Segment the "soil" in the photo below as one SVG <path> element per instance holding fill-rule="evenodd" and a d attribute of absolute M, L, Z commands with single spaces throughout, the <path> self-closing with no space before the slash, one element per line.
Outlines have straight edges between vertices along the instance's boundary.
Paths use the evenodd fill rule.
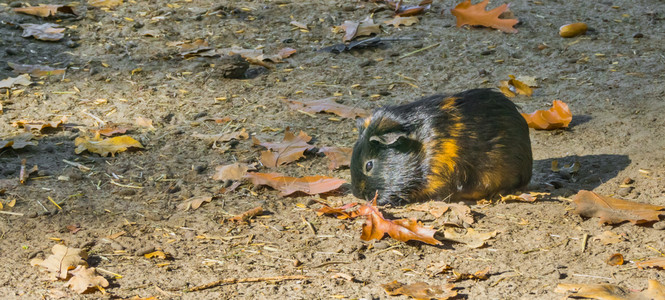
<path fill-rule="evenodd" d="M 108 11 L 75 2 L 78 16 L 60 14 L 46 19 L 14 13 L 11 8 L 44 2 L 32 0 L 0 4 L 0 78 L 15 77 L 7 62 L 66 68 L 66 74 L 37 79 L 19 95 L 3 92 L 0 134 L 6 140 L 24 131 L 11 125 L 16 120 L 54 120 L 67 115 L 66 125 L 39 135 L 38 146 L 0 150 L 0 198 L 6 210 L 23 215 L 1 214 L 0 296 L 4 299 L 103 298 L 157 297 L 161 299 L 387 299 L 381 284 L 392 282 L 446 284 L 450 273 L 435 273 L 436 266 L 448 265 L 465 274 L 491 267 L 488 280 L 455 282 L 458 297 L 472 299 L 562 299 L 554 290 L 558 283 L 610 283 L 634 290 L 646 289 L 648 278 L 665 283 L 664 270 L 636 268 L 633 262 L 665 253 L 665 232 L 659 224 L 602 226 L 596 218 L 583 218 L 573 213 L 572 195 L 583 189 L 644 203 L 665 205 L 665 67 L 664 5 L 657 1 L 512 1 L 510 8 L 520 21 L 515 35 L 484 28 L 456 28 L 450 1 L 436 1 L 415 26 L 395 28 L 383 25 L 380 37 L 393 39 L 378 46 L 336 53 L 316 51 L 341 42 L 342 34 L 330 30 L 346 20 L 362 20 L 384 4 L 361 1 L 255 1 L 167 0 L 129 1 Z M 244 183 L 231 193 L 218 194 L 224 183 L 210 179 L 216 166 L 239 162 L 256 163 L 260 150 L 248 139 L 229 144 L 225 152 L 191 136 L 195 133 L 216 134 L 243 128 L 261 140 L 280 140 L 286 127 L 313 135 L 316 146 L 352 146 L 356 138 L 355 121 L 325 114 L 308 115 L 291 109 L 281 99 L 308 101 L 335 96 L 341 103 L 367 109 L 410 102 L 422 96 L 497 85 L 511 75 L 536 77 L 539 86 L 531 97 L 519 96 L 512 99 L 526 112 L 548 108 L 556 98 L 568 103 L 575 117 L 568 130 L 530 131 L 535 163 L 532 192 L 551 192 L 551 196 L 533 203 L 514 202 L 470 203 L 475 220 L 471 227 L 480 232 L 499 231 L 484 247 L 475 249 L 445 240 L 441 247 L 389 239 L 366 242 L 360 239 L 362 219 L 350 221 L 318 216 L 311 210 L 319 207 L 312 196 L 281 197 L 277 191 Z M 54 243 L 88 250 L 88 263 L 111 282 L 105 291 L 79 296 L 28 263 L 31 258 L 48 256 Z M 271 68 L 254 65 L 228 79 L 229 58 L 193 56 L 184 59 L 171 43 L 200 39 L 207 40 L 211 48 L 261 48 L 270 55 L 287 46 L 298 52 Z M 98 119 L 132 127 L 128 134 L 142 143 L 146 149 L 104 157 L 86 152 L 75 154 L 74 140 L 99 125 Z M 349 169 L 329 171 L 327 158 L 310 154 L 305 159 L 272 170 L 293 176 L 324 175 L 350 180 Z M 55 43 L 23 38 L 18 24 L 52 22 L 66 27 L 65 38 Z M 305 280 L 234 283 L 194 292 L 184 290 L 220 279 L 304 275 Z M 559 25 L 583 21 L 591 26 L 586 35 L 568 39 L 558 36 Z M 384 208 L 393 217 L 414 217 L 429 225 L 435 224 L 433 216 L 399 207 Z M 244 225 L 223 220 L 260 205 L 267 212 Z M 192 196 L 217 196 L 197 209 L 184 211 L 176 206 Z M 603 246 L 595 237 L 609 230 L 625 237 L 624 241 Z M 22 160 L 39 168 L 22 186 L 18 179 Z M 580 171 L 573 174 L 550 170 L 553 159 L 562 165 L 580 162 Z M 333 206 L 358 200 L 343 191 L 325 198 Z M 148 259 L 140 255 L 158 248 L 171 255 L 171 260 Z M 619 252 L 627 259 L 623 266 L 609 266 L 604 260 Z M 137 116 L 154 120 L 154 131 L 133 124 Z M 377 10 L 373 16 L 377 24 L 392 17 L 391 10 Z M 205 121 L 206 117 L 231 117 L 229 124 Z M 293 20 L 307 24 L 310 30 L 300 30 L 289 24 Z M 85 165 L 90 170 L 81 171 L 64 160 Z M 352 275 L 352 281 L 334 275 L 340 273 Z M 621 184 L 627 177 L 635 181 L 627 187 Z M 73 234 L 68 225 L 78 225 L 81 229 Z M 49 4 L 66 4 L 70 1 L 51 0 Z M 13 209 L 6 205 L 15 198 Z"/>

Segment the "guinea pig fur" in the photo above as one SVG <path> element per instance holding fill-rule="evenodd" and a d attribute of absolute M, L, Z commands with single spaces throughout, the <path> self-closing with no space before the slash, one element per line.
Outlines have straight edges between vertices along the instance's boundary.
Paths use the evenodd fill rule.
<path fill-rule="evenodd" d="M 354 147 L 350 166 L 353 195 L 368 200 L 378 192 L 378 204 L 382 204 L 436 200 L 475 200 L 510 192 L 529 183 L 532 175 L 532 156 L 528 125 L 512 102 L 499 92 L 489 89 L 473 89 L 450 96 L 438 95 L 427 97 L 405 105 L 384 107 L 376 110 L 369 118 L 359 120 L 359 137 Z"/>

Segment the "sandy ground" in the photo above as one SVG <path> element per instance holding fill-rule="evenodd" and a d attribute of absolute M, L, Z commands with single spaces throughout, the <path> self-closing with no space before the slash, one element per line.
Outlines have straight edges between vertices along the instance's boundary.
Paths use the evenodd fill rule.
<path fill-rule="evenodd" d="M 50 120 L 68 116 L 67 125 L 38 136 L 39 145 L 0 151 L 0 200 L 5 205 L 15 198 L 16 206 L 4 209 L 24 216 L 1 214 L 0 296 L 7 299 L 105 298 L 156 297 L 163 299 L 387 299 L 381 285 L 390 282 L 445 284 L 450 274 L 437 274 L 436 267 L 447 264 L 457 271 L 472 273 L 490 266 L 490 277 L 483 281 L 468 280 L 455 283 L 461 299 L 562 299 L 554 290 L 558 283 L 612 283 L 634 290 L 645 290 L 648 278 L 665 282 L 663 270 L 636 268 L 633 262 L 665 252 L 665 232 L 645 225 L 604 226 L 572 213 L 571 196 L 583 189 L 645 203 L 665 205 L 665 47 L 663 19 L 665 8 L 660 1 L 513 1 L 510 7 L 520 22 L 517 35 L 479 28 L 457 28 L 450 10 L 456 3 L 437 0 L 413 27 L 382 27 L 382 37 L 399 39 L 377 47 L 334 54 L 315 50 L 342 42 L 330 29 L 346 20 L 362 20 L 380 5 L 362 1 L 191 1 L 136 0 L 106 11 L 79 2 L 75 8 L 79 16 L 60 15 L 45 19 L 13 13 L 11 6 L 21 6 L 21 2 L 0 5 L 0 79 L 16 76 L 6 63 L 37 64 L 68 69 L 65 75 L 38 78 L 19 95 L 2 95 L 4 114 L 0 115 L 0 138 L 10 138 L 24 131 L 10 125 L 19 119 Z M 216 166 L 236 162 L 256 162 L 260 150 L 248 140 L 235 141 L 224 153 L 191 135 L 195 133 L 216 134 L 243 128 L 261 140 L 280 140 L 286 127 L 312 134 L 317 146 L 352 146 L 356 138 L 355 121 L 322 114 L 311 116 L 289 109 L 281 99 L 314 100 L 334 96 L 347 105 L 370 109 L 383 105 L 405 103 L 433 93 L 451 93 L 477 87 L 495 87 L 510 75 L 536 77 L 539 86 L 533 96 L 512 98 L 526 112 L 548 108 L 554 98 L 567 102 L 575 116 L 569 130 L 531 131 L 534 160 L 533 191 L 553 193 L 547 199 L 530 203 L 510 202 L 471 206 L 477 232 L 499 231 L 483 248 L 472 249 L 461 243 L 444 242 L 440 247 L 389 239 L 371 242 L 360 241 L 361 222 L 316 216 L 311 209 L 320 207 L 307 196 L 283 197 L 270 188 L 254 188 L 249 182 L 193 211 L 176 208 L 186 198 L 217 194 L 224 184 L 210 179 Z M 29 264 L 31 257 L 46 257 L 55 243 L 87 249 L 90 264 L 111 282 L 104 296 L 99 291 L 79 297 Z M 267 55 L 289 46 L 298 52 L 270 69 L 252 64 L 240 80 L 223 77 L 229 65 L 218 57 L 183 58 L 174 43 L 204 38 L 212 48 L 262 48 Z M 89 153 L 75 154 L 74 138 L 89 133 L 99 122 L 91 116 L 133 128 L 127 133 L 142 143 L 146 149 L 104 157 Z M 351 180 L 348 168 L 329 172 L 325 156 L 311 155 L 276 170 L 293 176 L 324 175 Z M 21 37 L 22 30 L 15 24 L 55 22 L 67 28 L 61 42 L 46 42 Z M 304 274 L 306 280 L 228 284 L 192 293 L 183 290 L 220 279 Z M 260 205 L 268 212 L 246 226 L 220 221 Z M 564 40 L 558 34 L 559 25 L 585 21 L 592 29 L 584 36 Z M 386 208 L 395 217 L 416 217 L 427 225 L 437 224 L 432 216 L 402 208 Z M 550 171 L 554 158 L 562 165 L 580 162 L 580 172 L 571 176 Z M 17 184 L 22 159 L 40 169 L 23 185 Z M 624 236 L 626 240 L 605 246 L 594 238 L 608 230 Z M 171 260 L 148 259 L 139 254 L 159 248 L 171 255 Z M 604 261 L 613 253 L 622 253 L 627 262 L 621 266 L 609 266 Z M 332 205 L 355 201 L 352 195 L 337 195 L 326 198 Z M 137 116 L 154 120 L 154 131 L 134 125 Z M 379 10 L 373 15 L 377 24 L 392 17 L 390 10 Z M 205 121 L 205 117 L 229 117 L 234 121 L 220 124 Z M 309 25 L 306 33 L 289 24 L 292 19 Z M 80 163 L 91 169 L 83 172 L 62 160 Z M 354 276 L 353 281 L 333 277 L 337 272 Z M 630 187 L 620 185 L 626 177 L 634 180 Z M 81 229 L 73 234 L 67 225 L 78 225 Z M 403 55 L 428 46 L 432 47 L 409 56 Z M 58 210 L 47 196 L 62 204 Z M 48 4 L 69 4 L 55 0 Z"/>

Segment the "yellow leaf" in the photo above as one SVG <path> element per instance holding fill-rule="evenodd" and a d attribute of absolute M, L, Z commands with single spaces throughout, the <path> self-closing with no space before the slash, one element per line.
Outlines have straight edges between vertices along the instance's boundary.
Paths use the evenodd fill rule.
<path fill-rule="evenodd" d="M 86 150 L 90 152 L 99 154 L 102 156 L 107 156 L 108 154 L 115 155 L 116 153 L 125 151 L 129 148 L 145 148 L 140 143 L 131 137 L 125 135 L 106 139 L 83 137 L 76 138 L 75 143 L 76 146 L 75 153 L 79 154 Z"/>

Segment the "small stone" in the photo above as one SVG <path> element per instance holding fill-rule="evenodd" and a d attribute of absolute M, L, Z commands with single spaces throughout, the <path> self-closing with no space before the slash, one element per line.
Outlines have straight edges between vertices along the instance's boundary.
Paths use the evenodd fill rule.
<path fill-rule="evenodd" d="M 192 240 L 196 237 L 196 233 L 194 231 L 190 230 L 186 231 L 184 235 L 184 239 L 188 240 Z"/>
<path fill-rule="evenodd" d="M 633 188 L 634 187 L 622 187 L 624 188 L 620 188 L 617 192 L 617 196 L 618 195 L 622 197 L 626 197 L 627 196 L 632 192 Z"/>
<path fill-rule="evenodd" d="M 20 1 L 14 1 L 10 3 L 9 6 L 13 8 L 18 8 L 22 7 L 22 2 Z"/>
<path fill-rule="evenodd" d="M 633 35 L 633 38 L 637 39 L 642 38 L 645 36 L 641 33 L 637 33 Z"/>
<path fill-rule="evenodd" d="M 356 10 L 356 6 L 354 5 L 348 4 L 350 5 L 344 5 L 342 8 L 342 10 L 347 11 L 354 11 Z"/>
<path fill-rule="evenodd" d="M 496 52 L 494 51 L 496 50 L 484 50 L 486 51 L 482 51 L 480 54 L 484 56 L 490 55 Z"/>
<path fill-rule="evenodd" d="M 111 248 L 115 250 L 124 250 L 125 248 L 124 246 L 116 242 L 112 242 L 111 244 Z"/>
<path fill-rule="evenodd" d="M 6 51 L 5 52 L 9 55 L 15 55 L 19 54 L 19 51 L 16 49 L 12 48 L 8 48 L 4 50 Z"/>
<path fill-rule="evenodd" d="M 209 166 L 205 165 L 197 165 L 195 168 L 195 172 L 198 174 L 202 174 L 207 168 Z"/>
<path fill-rule="evenodd" d="M 70 48 L 75 48 L 79 47 L 79 44 L 76 42 L 70 40 L 65 43 L 66 46 Z"/>
<path fill-rule="evenodd" d="M 661 222 L 657 222 L 652 225 L 654 229 L 661 230 L 665 230 L 665 221 L 659 221 Z"/>
<path fill-rule="evenodd" d="M 378 242 L 374 244 L 374 248 L 378 250 L 382 250 L 388 248 L 389 245 L 385 242 Z"/>
<path fill-rule="evenodd" d="M 622 180 L 621 184 L 626 185 L 628 185 L 634 183 L 634 180 L 632 178 L 628 177 L 627 177 Z"/>
<path fill-rule="evenodd" d="M 274 229 L 278 231 L 284 231 L 285 228 L 281 225 L 278 224 L 278 225 L 273 226 Z"/>
<path fill-rule="evenodd" d="M 136 194 L 136 190 L 132 189 L 126 189 L 119 191 L 117 194 L 121 196 L 132 196 Z"/>
<path fill-rule="evenodd" d="M 135 251 L 135 255 L 138 256 L 142 256 L 144 255 L 155 251 L 155 247 L 153 246 L 145 246 Z"/>
<path fill-rule="evenodd" d="M 38 215 L 38 213 L 33 211 L 33 212 L 28 213 L 26 216 L 29 218 L 36 218 Z"/>

